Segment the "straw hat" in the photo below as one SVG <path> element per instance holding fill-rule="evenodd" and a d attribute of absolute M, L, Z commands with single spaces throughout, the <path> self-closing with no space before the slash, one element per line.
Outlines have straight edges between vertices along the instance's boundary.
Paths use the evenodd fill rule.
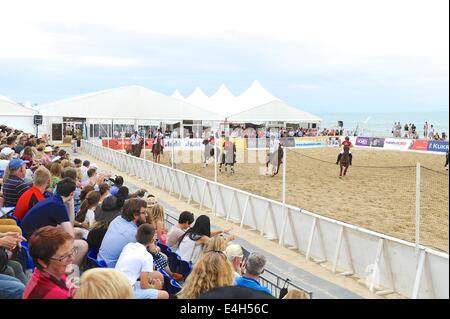
<path fill-rule="evenodd" d="M 48 146 L 46 146 L 44 150 L 44 153 L 53 152 L 53 151 L 52 147 Z"/>

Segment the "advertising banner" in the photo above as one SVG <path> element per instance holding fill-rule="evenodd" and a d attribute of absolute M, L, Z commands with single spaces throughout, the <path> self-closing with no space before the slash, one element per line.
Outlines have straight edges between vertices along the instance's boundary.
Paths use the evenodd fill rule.
<path fill-rule="evenodd" d="M 322 147 L 326 145 L 327 145 L 327 141 L 328 137 L 324 136 L 320 137 L 298 137 L 294 138 L 295 142 L 295 147 Z"/>
<path fill-rule="evenodd" d="M 449 142 L 447 141 L 434 141 L 432 140 L 428 142 L 428 151 L 439 152 L 448 152 L 449 150 Z"/>
<path fill-rule="evenodd" d="M 371 138 L 370 139 L 370 147 L 375 147 L 382 148 L 384 145 L 385 139 L 383 138 L 377 138 L 373 137 Z"/>
<path fill-rule="evenodd" d="M 286 137 L 288 138 L 283 138 L 280 140 L 282 144 L 286 147 L 295 147 L 295 138 L 293 137 Z"/>
<path fill-rule="evenodd" d="M 412 145 L 412 140 L 404 139 L 386 138 L 384 142 L 384 149 L 399 150 L 406 150 L 410 149 L 411 143 Z"/>
<path fill-rule="evenodd" d="M 428 140 L 414 140 L 413 145 L 412 143 L 411 149 L 414 150 L 427 151 L 428 149 Z"/>
<path fill-rule="evenodd" d="M 355 145 L 358 146 L 368 146 L 366 147 L 370 146 L 370 138 L 366 137 L 358 137 L 357 136 Z"/>

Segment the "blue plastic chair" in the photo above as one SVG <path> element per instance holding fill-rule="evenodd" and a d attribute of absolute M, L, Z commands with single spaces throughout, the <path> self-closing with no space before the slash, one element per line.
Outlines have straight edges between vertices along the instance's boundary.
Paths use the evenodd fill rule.
<path fill-rule="evenodd" d="M 192 269 L 192 266 L 189 262 L 182 260 L 180 256 L 174 252 L 171 252 L 168 257 L 168 261 L 169 267 L 170 268 L 172 272 L 174 272 L 182 274 L 184 279 L 186 279 L 189 275 Z"/>
<path fill-rule="evenodd" d="M 172 251 L 168 246 L 161 243 L 162 242 L 157 241 L 157 246 L 161 249 L 161 253 L 165 254 L 168 258 L 169 256 L 172 252 Z"/>
<path fill-rule="evenodd" d="M 159 267 L 158 271 L 165 277 L 163 289 L 167 291 L 168 293 L 172 295 L 176 295 L 182 288 L 180 284 L 176 281 L 163 269 L 160 269 Z"/>
<path fill-rule="evenodd" d="M 101 268 L 107 268 L 107 265 L 105 261 L 97 259 L 98 251 L 92 248 L 88 250 L 87 259 L 91 261 L 96 267 Z"/>
<path fill-rule="evenodd" d="M 29 252 L 28 243 L 26 241 L 22 241 L 21 244 L 22 248 L 25 252 L 27 256 L 27 261 L 26 263 L 27 269 L 32 269 L 32 271 L 35 267 L 33 260 Z"/>

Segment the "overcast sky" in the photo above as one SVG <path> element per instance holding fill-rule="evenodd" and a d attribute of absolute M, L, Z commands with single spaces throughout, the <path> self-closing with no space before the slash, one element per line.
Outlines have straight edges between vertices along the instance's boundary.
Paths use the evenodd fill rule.
<path fill-rule="evenodd" d="M 254 80 L 258 80 L 269 92 L 292 105 L 311 112 L 398 111 L 449 110 L 449 0 L 316 0 L 312 1 L 256 0 L 216 0 L 101 1 L 97 0 L 57 1 L 41 0 L 37 1 L 1 0 L 0 25 L 0 94 L 20 102 L 44 103 L 79 94 L 128 85 L 140 85 L 168 95 L 177 89 L 186 97 L 199 85 L 209 96 L 224 82 L 235 95 L 242 93 Z"/>

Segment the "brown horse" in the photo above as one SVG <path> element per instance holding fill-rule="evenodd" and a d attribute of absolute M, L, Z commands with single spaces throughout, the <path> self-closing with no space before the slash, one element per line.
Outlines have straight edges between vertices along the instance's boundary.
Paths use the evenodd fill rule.
<path fill-rule="evenodd" d="M 339 161 L 340 167 L 340 173 L 339 177 L 346 176 L 346 173 L 350 164 L 350 155 L 349 150 L 351 149 L 347 146 L 344 146 L 344 152 L 341 157 Z"/>
<path fill-rule="evenodd" d="M 153 161 L 159 163 L 160 161 L 160 155 L 163 154 L 163 148 L 164 148 L 161 143 L 161 138 L 154 138 L 154 139 L 151 152 L 152 152 L 153 156 Z"/>
<path fill-rule="evenodd" d="M 272 177 L 278 174 L 280 166 L 281 166 L 284 154 L 284 152 L 280 144 L 277 152 L 271 153 L 268 154 L 268 159 L 266 163 L 266 174 L 268 174 L 268 169 L 269 163 L 272 164 L 273 167 L 277 167 L 276 171 L 272 173 Z"/>

